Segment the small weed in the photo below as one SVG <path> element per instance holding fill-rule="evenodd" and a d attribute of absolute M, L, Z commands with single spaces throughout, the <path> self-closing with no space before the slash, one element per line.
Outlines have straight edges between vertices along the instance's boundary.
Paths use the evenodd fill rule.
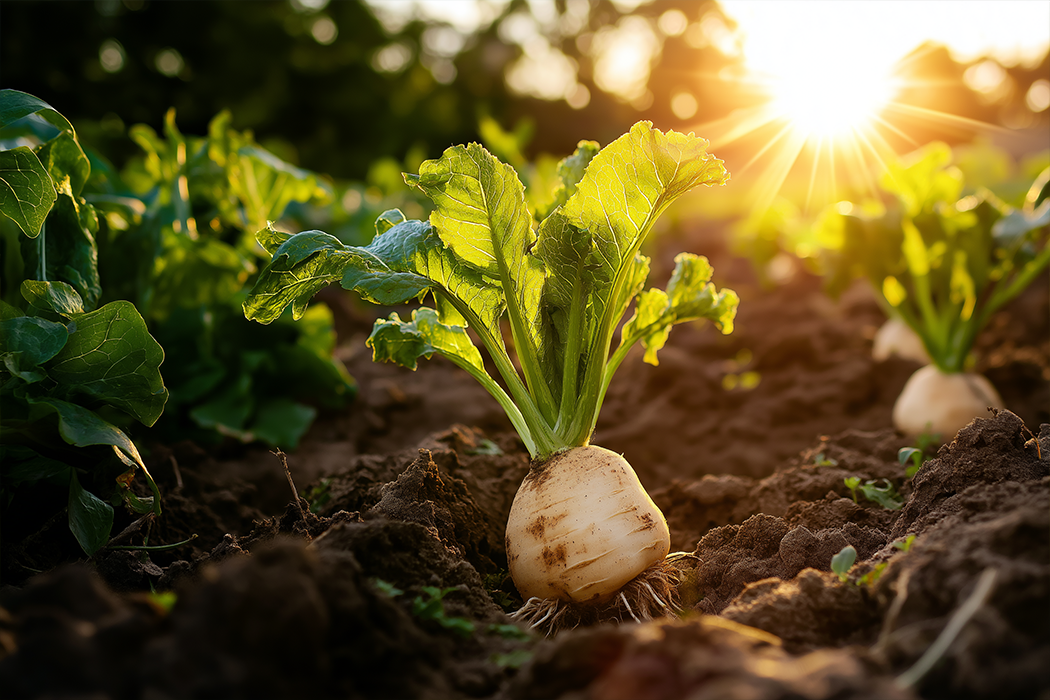
<path fill-rule="evenodd" d="M 844 483 L 850 490 L 854 503 L 858 503 L 857 493 L 857 489 L 860 483 L 860 477 L 848 477 L 844 479 Z"/>
<path fill-rule="evenodd" d="M 306 492 L 305 497 L 310 504 L 309 509 L 311 513 L 318 514 L 331 499 L 331 480 L 327 478 L 322 478 L 317 485 L 313 486 Z"/>
<path fill-rule="evenodd" d="M 885 486 L 881 487 L 876 486 L 875 480 L 870 480 L 859 487 L 860 492 L 864 495 L 867 500 L 874 502 L 889 510 L 898 510 L 903 506 L 904 500 L 902 496 L 897 492 L 893 484 L 887 480 L 883 479 Z"/>
<path fill-rule="evenodd" d="M 490 657 L 490 662 L 502 669 L 510 668 L 515 670 L 519 668 L 527 662 L 533 657 L 533 651 L 526 649 L 517 649 L 508 653 L 499 653 L 495 654 Z"/>
<path fill-rule="evenodd" d="M 881 576 L 888 564 L 888 562 L 882 562 L 875 566 L 872 570 L 868 572 L 858 579 L 857 585 L 863 585 L 870 586 L 875 584 Z"/>
<path fill-rule="evenodd" d="M 892 543 L 892 546 L 903 552 L 909 551 L 915 540 L 916 536 L 913 534 L 902 540 L 898 540 Z"/>
<path fill-rule="evenodd" d="M 466 454 L 471 455 L 492 455 L 496 456 L 503 455 L 504 451 L 494 442 L 488 439 L 482 439 L 474 449 L 466 450 Z"/>
<path fill-rule="evenodd" d="M 885 486 L 879 487 L 875 480 L 868 480 L 862 485 L 859 477 L 845 477 L 844 483 L 850 491 L 854 502 L 859 504 L 858 497 L 858 491 L 868 500 L 876 503 L 889 510 L 899 510 L 903 505 L 904 499 L 889 480 L 883 479 Z"/>
<path fill-rule="evenodd" d="M 901 465 L 906 465 L 906 476 L 911 479 L 919 470 L 926 460 L 932 458 L 934 449 L 940 442 L 939 434 L 924 432 L 918 436 L 914 445 L 902 448 L 898 452 L 898 460 Z"/>
<path fill-rule="evenodd" d="M 848 545 L 835 555 L 831 561 L 831 571 L 836 574 L 841 582 L 845 583 L 848 579 L 848 572 L 856 561 L 857 553 L 855 549 L 852 545 Z"/>
<path fill-rule="evenodd" d="M 838 466 L 838 461 L 831 458 L 827 458 L 823 452 L 821 452 L 814 456 L 814 462 L 815 466 L 821 467 L 830 466 Z"/>
<path fill-rule="evenodd" d="M 428 586 L 422 589 L 424 595 L 416 596 L 412 602 L 412 611 L 415 616 L 424 621 L 433 621 L 457 635 L 464 638 L 471 636 L 475 630 L 474 623 L 464 618 L 447 616 L 442 601 L 445 596 L 458 589 L 454 588 L 440 588 Z"/>

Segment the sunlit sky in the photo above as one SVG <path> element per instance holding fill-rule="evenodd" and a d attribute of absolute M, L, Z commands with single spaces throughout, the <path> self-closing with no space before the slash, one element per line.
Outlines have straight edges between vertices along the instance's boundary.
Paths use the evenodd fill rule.
<path fill-rule="evenodd" d="M 1050 2 L 1042 0 L 803 0 L 724 0 L 721 4 L 728 15 L 738 21 L 745 36 L 744 51 L 749 65 L 756 70 L 776 70 L 802 47 L 819 44 L 832 54 L 843 50 L 847 56 L 876 55 L 888 62 L 896 61 L 928 39 L 948 46 L 957 60 L 967 62 L 987 53 L 1009 65 L 1022 60 L 1038 60 L 1050 42 Z"/>
<path fill-rule="evenodd" d="M 762 131 L 765 145 L 740 171 L 761 171 L 759 206 L 768 205 L 806 153 L 812 156 L 808 175 L 810 195 L 825 170 L 830 176 L 829 192 L 837 191 L 850 171 L 862 172 L 894 154 L 884 135 L 888 132 L 909 141 L 907 120 L 935 120 L 943 124 L 968 121 L 948 114 L 895 102 L 902 85 L 894 73 L 899 61 L 927 42 L 947 46 L 956 62 L 973 64 L 963 77 L 969 87 L 991 97 L 1004 83 L 1005 71 L 994 61 L 974 62 L 988 56 L 1005 65 L 1036 65 L 1050 46 L 1050 0 L 721 0 L 722 11 L 739 25 L 735 33 L 712 14 L 701 18 L 655 0 L 612 0 L 623 12 L 647 4 L 655 22 L 631 15 L 582 38 L 594 62 L 593 83 L 645 113 L 654 100 L 647 86 L 652 61 L 658 54 L 664 37 L 684 35 L 690 46 L 713 45 L 727 55 L 742 56 L 748 72 L 733 79 L 770 97 L 767 103 L 733 113 L 719 122 L 694 125 L 719 148 Z M 501 40 L 522 46 L 523 55 L 506 73 L 511 91 L 544 99 L 565 99 L 575 110 L 585 108 L 590 100 L 588 88 L 577 80 L 575 63 L 555 48 L 549 37 L 575 37 L 586 27 L 590 6 L 588 0 L 565 0 L 562 13 L 553 0 L 528 0 L 528 10 L 503 19 L 498 29 Z M 450 59 L 462 45 L 461 38 L 500 17 L 509 0 L 366 0 L 388 28 L 395 32 L 414 16 L 448 23 L 455 30 L 426 30 L 422 58 L 441 83 L 456 79 Z M 1050 81 L 1043 79 L 1023 87 L 1031 115 L 1050 107 Z M 679 120 L 688 120 L 699 111 L 696 97 L 685 84 L 671 98 L 670 108 Z M 845 157 L 847 169 L 836 171 L 835 162 Z M 449 43 L 450 32 L 461 37 Z"/>

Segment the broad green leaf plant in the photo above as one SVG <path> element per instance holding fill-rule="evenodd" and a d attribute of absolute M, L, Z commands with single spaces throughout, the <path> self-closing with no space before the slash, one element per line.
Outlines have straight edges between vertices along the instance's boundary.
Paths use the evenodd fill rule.
<path fill-rule="evenodd" d="M 644 121 L 599 153 L 592 142 L 582 143 L 575 157 L 587 158 L 586 168 L 564 168 L 563 187 L 573 195 L 534 228 L 516 172 L 476 144 L 449 148 L 440 159 L 425 162 L 407 181 L 428 195 L 435 207 L 428 221 L 409 221 L 395 209 L 377 220 L 377 237 L 366 247 L 347 246 L 321 230 L 291 235 L 269 228 L 259 233 L 259 242 L 273 254 L 243 306 L 247 318 L 272 323 L 290 305 L 296 317 L 302 316 L 312 295 L 335 280 L 373 303 L 391 305 L 433 297 L 434 307 L 416 309 L 407 320 L 395 313 L 377 323 L 367 342 L 375 359 L 415 368 L 417 359 L 439 353 L 474 376 L 502 406 L 533 456 L 542 458 L 564 448 L 587 444 L 609 383 L 631 347 L 640 342 L 653 365 L 673 323 L 709 318 L 723 333 L 731 332 L 738 297 L 730 290 L 717 291 L 711 282 L 712 268 L 704 257 L 686 253 L 679 255 L 668 288 L 643 291 L 650 261 L 638 252 L 657 217 L 676 197 L 699 185 L 721 185 L 729 178 L 721 162 L 707 154 L 704 139 L 659 131 Z M 488 352 L 504 385 L 489 375 L 466 329 L 472 329 Z M 610 348 L 619 322 L 637 296 L 638 302 L 615 350 Z M 505 317 L 522 374 L 517 372 L 499 325 Z"/>
<path fill-rule="evenodd" d="M 721 161 L 708 154 L 705 139 L 659 130 L 642 121 L 604 149 L 586 141 L 557 168 L 560 181 L 551 211 L 537 222 L 517 173 L 478 144 L 452 147 L 405 178 L 435 205 L 428 221 L 407 220 L 398 210 L 388 211 L 376 221 L 377 235 L 368 246 L 348 246 L 321 230 L 289 235 L 268 227 L 257 238 L 272 255 L 243 307 L 246 316 L 266 324 L 278 319 L 288 305 L 299 318 L 316 292 L 334 281 L 377 304 L 390 305 L 433 298 L 433 306 L 421 306 L 405 320 L 397 312 L 377 321 L 367 342 L 375 360 L 394 362 L 415 369 L 418 358 L 441 354 L 474 377 L 502 407 L 535 460 L 512 505 L 506 539 L 510 573 L 526 604 L 517 614 L 536 625 L 569 625 L 587 615 L 636 620 L 670 612 L 672 569 L 665 561 L 670 543 L 666 522 L 624 457 L 589 443 L 609 383 L 632 347 L 641 343 L 645 361 L 654 364 L 673 324 L 706 318 L 724 333 L 731 332 L 738 299 L 731 290 L 716 290 L 706 258 L 682 252 L 666 289 L 645 288 L 651 261 L 639 252 L 656 219 L 678 196 L 700 185 L 723 185 L 729 177 Z M 484 346 L 499 377 L 490 376 L 474 337 Z M 612 346 L 621 321 L 633 306 L 634 312 L 619 331 L 619 345 Z"/>
<path fill-rule="evenodd" d="M 1008 206 L 986 188 L 964 196 L 966 184 L 960 170 L 952 165 L 952 152 L 944 143 L 934 143 L 890 166 L 880 181 L 889 202 L 840 203 L 826 212 L 815 227 L 815 238 L 821 242 L 821 257 L 833 293 L 857 277 L 866 277 L 889 316 L 901 319 L 918 336 L 930 359 L 930 367 L 921 369 L 909 384 L 935 382 L 937 388 L 920 392 L 941 394 L 940 402 L 920 401 L 914 409 L 895 407 L 895 423 L 905 432 L 917 435 L 930 429 L 948 438 L 988 406 L 1001 406 L 1001 400 L 984 378 L 966 372 L 976 337 L 994 313 L 1022 292 L 1050 263 L 1050 205 L 1044 192 L 1050 168 L 1032 185 L 1021 209 Z"/>
<path fill-rule="evenodd" d="M 6 286 L 22 275 L 17 297 L 0 299 L 0 392 L 3 477 L 0 487 L 5 508 L 19 488 L 48 481 L 68 490 L 68 524 L 84 552 L 91 555 L 107 542 L 114 519 L 113 506 L 122 503 L 136 513 L 160 513 L 160 494 L 134 443 L 119 426 L 133 419 L 150 427 L 162 414 L 168 394 L 159 370 L 165 355 L 133 303 L 117 300 L 98 307 L 101 291 L 97 266 L 97 212 L 81 195 L 91 167 L 70 123 L 43 100 L 11 89 L 0 92 L 0 226 L 4 226 L 3 272 Z M 154 496 L 143 500 L 132 493 L 128 484 L 139 470 L 147 480 Z"/>

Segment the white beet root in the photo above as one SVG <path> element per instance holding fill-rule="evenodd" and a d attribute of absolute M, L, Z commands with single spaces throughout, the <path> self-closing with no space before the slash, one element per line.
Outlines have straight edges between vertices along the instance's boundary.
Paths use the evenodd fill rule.
<path fill-rule="evenodd" d="M 894 406 L 893 413 L 893 423 L 897 429 L 909 435 L 918 435 L 928 431 L 939 435 L 943 441 L 950 441 L 958 431 L 976 417 L 986 417 L 988 407 L 1003 408 L 1003 401 L 991 383 L 983 376 L 972 373 L 944 373 L 934 365 L 927 365 L 916 371 L 906 383 Z"/>
<path fill-rule="evenodd" d="M 663 561 L 670 549 L 669 531 L 664 517 L 640 483 L 633 469 L 622 456 L 601 447 L 585 446 L 556 453 L 545 463 L 530 471 L 516 494 L 509 516 L 506 539 L 509 570 L 519 592 L 526 601 L 533 598 L 597 604 L 610 599 L 626 584 L 650 567 Z"/>
<path fill-rule="evenodd" d="M 877 331 L 873 339 L 872 358 L 877 361 L 884 361 L 895 355 L 901 358 L 912 360 L 925 364 L 930 363 L 930 358 L 919 336 L 900 318 L 893 317 L 887 320 Z"/>

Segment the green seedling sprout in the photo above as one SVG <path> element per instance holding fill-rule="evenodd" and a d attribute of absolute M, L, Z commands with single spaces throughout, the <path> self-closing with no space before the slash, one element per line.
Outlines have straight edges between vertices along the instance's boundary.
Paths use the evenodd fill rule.
<path fill-rule="evenodd" d="M 856 561 L 857 555 L 856 549 L 852 545 L 848 545 L 834 555 L 831 561 L 831 570 L 839 578 L 840 582 L 845 583 L 848 579 L 848 573 Z"/>
<path fill-rule="evenodd" d="M 854 503 L 859 504 L 857 496 L 857 490 L 860 483 L 860 477 L 844 477 L 844 483 L 851 493 Z"/>

